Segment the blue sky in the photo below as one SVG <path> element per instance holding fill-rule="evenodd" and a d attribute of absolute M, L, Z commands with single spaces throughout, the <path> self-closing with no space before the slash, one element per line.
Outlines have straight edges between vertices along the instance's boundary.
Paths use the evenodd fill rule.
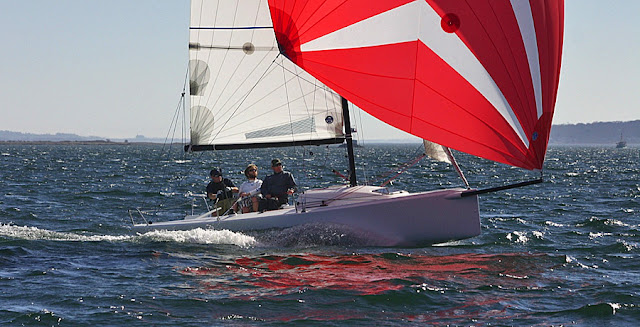
<path fill-rule="evenodd" d="M 131 138 L 139 134 L 151 137 L 165 137 L 183 86 L 186 71 L 189 4 L 188 0 L 56 0 L 0 0 L 0 115 L 0 130 L 40 133 L 60 132 L 116 138 Z M 561 79 L 554 124 L 640 119 L 640 19 L 640 0 L 566 0 L 565 43 Z M 371 118 L 363 117 L 360 137 L 366 139 L 400 139 L 410 137 Z"/>

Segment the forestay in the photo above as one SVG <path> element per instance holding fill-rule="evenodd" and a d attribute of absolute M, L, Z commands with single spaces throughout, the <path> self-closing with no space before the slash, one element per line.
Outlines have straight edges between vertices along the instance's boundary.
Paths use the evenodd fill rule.
<path fill-rule="evenodd" d="M 288 58 L 362 109 L 389 124 L 417 136 L 451 148 L 496 161 L 529 169 L 541 169 L 546 151 L 557 92 L 562 49 L 564 0 L 389 0 L 381 1 L 359 0 L 268 0 L 278 43 Z"/>
<path fill-rule="evenodd" d="M 189 62 L 191 129 L 191 150 L 202 150 L 275 146 L 284 146 L 300 144 L 342 143 L 344 136 L 339 96 L 279 53 L 266 0 L 219 1 L 215 0 L 193 0 L 191 4 L 191 18 L 189 48 Z"/>

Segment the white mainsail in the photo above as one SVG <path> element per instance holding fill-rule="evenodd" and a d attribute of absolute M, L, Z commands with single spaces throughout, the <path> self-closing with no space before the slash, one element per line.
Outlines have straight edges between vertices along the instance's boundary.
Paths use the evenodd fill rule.
<path fill-rule="evenodd" d="M 267 0 L 226 1 L 222 0 L 193 0 L 191 4 L 191 18 L 189 48 L 190 101 L 191 113 L 191 149 L 209 149 L 238 148 L 303 144 L 342 143 L 343 137 L 343 122 L 340 96 L 280 54 L 273 30 Z"/>

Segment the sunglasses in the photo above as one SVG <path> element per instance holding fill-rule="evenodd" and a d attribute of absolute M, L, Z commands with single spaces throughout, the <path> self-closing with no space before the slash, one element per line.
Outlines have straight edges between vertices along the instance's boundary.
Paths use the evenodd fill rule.
<path fill-rule="evenodd" d="M 258 170 L 256 169 L 250 169 L 247 171 L 252 172 L 254 172 Z"/>

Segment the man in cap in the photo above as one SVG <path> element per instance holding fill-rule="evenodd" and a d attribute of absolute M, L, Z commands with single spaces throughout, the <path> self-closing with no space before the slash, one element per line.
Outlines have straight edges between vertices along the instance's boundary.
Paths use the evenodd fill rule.
<path fill-rule="evenodd" d="M 221 208 L 217 212 L 217 214 L 224 214 L 234 203 L 233 194 L 238 192 L 238 188 L 234 185 L 232 181 L 226 178 L 223 178 L 221 171 L 218 169 L 212 169 L 210 172 L 210 176 L 212 180 L 207 186 L 206 190 L 208 198 L 216 201 L 214 208 Z"/>
<path fill-rule="evenodd" d="M 260 202 L 260 211 L 279 209 L 284 204 L 288 203 L 288 195 L 295 193 L 296 185 L 293 175 L 289 172 L 283 171 L 282 162 L 278 159 L 273 159 L 271 162 L 271 167 L 273 171 L 273 174 L 266 177 L 261 187 L 261 191 L 264 197 Z"/>

